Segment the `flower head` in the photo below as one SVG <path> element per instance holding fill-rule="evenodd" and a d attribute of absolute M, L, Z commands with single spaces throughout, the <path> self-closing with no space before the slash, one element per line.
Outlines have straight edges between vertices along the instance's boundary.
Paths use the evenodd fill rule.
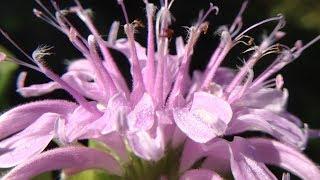
<path fill-rule="evenodd" d="M 51 48 L 42 46 L 35 50 L 31 57 L 26 53 L 1 29 L 2 34 L 27 57 L 30 62 L 23 61 L 1 53 L 0 60 L 6 59 L 40 72 L 53 81 L 48 83 L 25 86 L 26 72 L 22 72 L 18 79 L 18 92 L 25 97 L 42 95 L 58 89 L 63 89 L 71 95 L 76 102 L 60 100 L 44 100 L 19 106 L 8 111 L 0 116 L 0 168 L 15 167 L 3 178 L 8 179 L 26 179 L 46 171 L 62 169 L 64 174 L 68 176 L 86 169 L 99 168 L 111 174 L 127 178 L 168 179 L 172 178 L 191 179 L 220 179 L 227 174 L 232 174 L 237 179 L 272 179 L 276 178 L 266 166 L 268 164 L 279 166 L 302 178 L 309 179 L 316 179 L 320 177 L 320 171 L 317 166 L 301 153 L 311 133 L 315 134 L 316 130 L 309 130 L 299 119 L 287 112 L 286 107 L 288 91 L 282 87 L 284 83 L 281 75 L 273 76 L 285 66 L 300 56 L 303 50 L 319 40 L 320 36 L 303 46 L 299 40 L 292 49 L 282 44 L 276 44 L 285 34 L 281 30 L 286 23 L 282 15 L 263 20 L 242 31 L 242 16 L 247 5 L 245 1 L 231 26 L 224 26 L 219 29 L 220 43 L 213 53 L 204 72 L 195 71 L 191 78 L 188 72 L 195 45 L 200 36 L 209 32 L 207 19 L 210 14 L 219 12 L 218 8 L 211 3 L 207 11 L 201 11 L 195 24 L 188 28 L 188 35 L 185 42 L 182 37 L 176 38 L 176 54 L 170 54 L 169 43 L 174 40 L 170 26 L 174 19 L 170 11 L 175 1 L 165 0 L 159 9 L 153 4 L 145 0 L 148 32 L 146 49 L 134 39 L 138 28 L 143 28 L 144 24 L 136 19 L 131 23 L 123 0 L 118 0 L 127 24 L 123 25 L 126 38 L 116 38 L 121 24 L 115 21 L 111 27 L 108 40 L 104 40 L 95 27 L 88 10 L 75 0 L 75 6 L 63 10 L 52 0 L 52 4 L 56 11 L 53 15 L 41 2 L 37 0 L 38 5 L 44 10 L 33 9 L 35 15 L 55 27 L 67 36 L 76 49 L 82 53 L 83 58 L 69 64 L 67 73 L 59 76 L 45 64 L 45 56 L 50 55 Z M 220 65 L 233 47 L 240 43 L 249 46 L 248 51 L 251 55 L 237 71 Z M 126 56 L 131 66 L 132 89 L 126 82 L 109 50 L 117 50 Z M 249 31 L 269 22 L 278 22 L 270 34 L 263 39 L 260 45 L 256 45 L 253 38 L 247 35 Z M 279 55 L 257 78 L 253 70 L 255 64 L 265 56 L 274 53 Z M 82 20 L 92 34 L 85 38 L 68 19 L 67 14 L 75 14 Z M 269 134 L 272 138 L 240 138 L 241 132 L 258 131 Z M 46 146 L 53 140 L 58 144 L 58 148 L 45 151 Z M 87 147 L 78 142 L 85 139 L 96 145 Z M 233 141 L 226 141 L 225 136 L 233 136 Z"/>

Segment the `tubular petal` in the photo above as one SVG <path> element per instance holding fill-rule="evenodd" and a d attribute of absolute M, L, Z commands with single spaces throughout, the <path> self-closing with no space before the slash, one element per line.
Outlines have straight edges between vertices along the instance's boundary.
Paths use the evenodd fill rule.
<path fill-rule="evenodd" d="M 230 150 L 231 154 L 230 161 L 232 172 L 233 175 L 236 180 L 248 180 L 246 179 L 255 180 L 275 180 L 277 179 L 271 172 L 264 164 L 260 162 L 255 160 L 255 149 L 250 146 L 250 144 L 246 142 L 246 140 L 242 138 L 236 137 L 234 141 L 232 142 L 230 146 Z"/>
<path fill-rule="evenodd" d="M 216 173 L 210 170 L 204 169 L 193 169 L 195 170 L 190 170 L 184 173 L 180 180 L 200 180 L 198 179 L 205 180 L 220 180 L 224 179 L 222 178 Z"/>
<path fill-rule="evenodd" d="M 43 151 L 52 139 L 54 136 L 53 130 L 55 124 L 59 117 L 59 114 L 51 113 L 45 113 L 40 117 L 33 123 L 28 127 L 19 133 L 15 135 L 0 142 L 0 149 L 5 152 L 0 154 L 0 167 L 3 168 L 11 167 L 16 165 Z"/>
<path fill-rule="evenodd" d="M 9 180 L 29 179 L 41 173 L 49 171 L 62 169 L 66 169 L 70 168 L 79 170 L 92 169 L 100 169 L 105 170 L 112 174 L 121 175 L 122 171 L 120 166 L 116 160 L 111 156 L 101 151 L 96 150 L 91 148 L 82 147 L 70 147 L 60 148 L 53 150 L 47 151 L 19 165 L 13 169 L 7 174 L 2 178 L 4 179 Z"/>
<path fill-rule="evenodd" d="M 34 102 L 25 104 L 12 109 L 8 111 L 0 116 L 0 139 L 2 139 L 27 127 L 40 117 L 42 114 L 50 112 L 60 114 L 61 116 L 65 116 L 69 113 L 73 112 L 77 105 L 74 103 L 66 101 L 60 100 L 44 100 L 42 101 Z"/>
<path fill-rule="evenodd" d="M 287 170 L 303 179 L 317 180 L 320 176 L 320 171 L 318 167 L 310 160 L 304 155 L 295 149 L 274 140 L 267 139 L 261 138 L 252 138 L 248 140 L 255 149 L 256 160 L 264 163 L 279 166 Z"/>

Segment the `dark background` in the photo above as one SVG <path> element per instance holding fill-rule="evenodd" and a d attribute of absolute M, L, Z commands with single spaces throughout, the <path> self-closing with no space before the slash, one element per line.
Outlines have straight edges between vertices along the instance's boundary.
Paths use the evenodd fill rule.
<path fill-rule="evenodd" d="M 43 44 L 54 46 L 53 55 L 47 58 L 49 66 L 56 72 L 62 74 L 65 70 L 65 61 L 82 57 L 72 46 L 68 41 L 68 38 L 52 27 L 34 16 L 31 9 L 38 7 L 34 1 L 30 0 L 1 0 L 0 13 L 0 26 L 8 32 L 12 38 L 16 40 L 21 47 L 31 54 L 36 47 Z M 304 122 L 308 123 L 310 128 L 320 128 L 320 86 L 318 86 L 319 81 L 320 55 L 319 42 L 302 53 L 301 57 L 287 67 L 283 69 L 281 73 L 284 77 L 285 81 L 285 87 L 289 89 L 290 97 L 288 105 L 289 111 L 301 118 Z M 242 1 L 230 0 L 212 1 L 220 7 L 220 12 L 218 16 L 211 15 L 208 19 L 211 23 L 208 33 L 201 37 L 196 47 L 192 65 L 192 69 L 203 69 L 211 55 L 218 42 L 219 37 L 214 35 L 214 31 L 221 25 L 226 24 L 231 24 L 241 5 Z M 94 19 L 96 24 L 102 35 L 107 35 L 110 26 L 113 20 L 119 20 L 123 26 L 124 19 L 116 0 L 87 0 L 82 2 L 85 7 L 90 7 L 94 12 Z M 172 8 L 172 13 L 176 20 L 172 27 L 175 32 L 175 36 L 181 35 L 186 36 L 186 30 L 181 26 L 189 26 L 196 20 L 199 10 L 203 8 L 207 9 L 210 1 L 206 0 L 177 0 Z M 287 35 L 281 42 L 290 46 L 294 44 L 295 40 L 300 39 L 306 42 L 310 40 L 320 32 L 318 28 L 303 26 L 301 22 L 305 22 L 288 13 L 284 15 L 295 18 L 289 18 L 287 25 L 283 30 L 287 32 Z M 249 3 L 248 8 L 244 15 L 244 27 L 248 27 L 249 25 L 281 12 L 276 8 L 277 2 L 270 0 L 254 0 Z M 67 94 L 60 90 L 43 97 L 25 99 L 15 92 L 15 79 L 19 72 L 26 69 L 20 67 L 18 71 L 15 75 L 14 80 L 8 90 L 9 108 L 25 102 L 38 99 L 51 98 L 70 98 Z M 137 18 L 145 23 L 144 5 L 141 0 L 127 0 L 126 3 L 131 22 Z M 224 65 L 234 67 L 241 64 L 239 59 L 248 56 L 240 53 L 245 50 L 245 46 L 237 46 L 225 60 Z M 317 154 L 320 150 L 319 141 L 314 139 L 306 150 L 307 153 L 315 162 L 320 163 L 320 158 Z M 258 44 L 261 40 L 262 34 L 270 32 L 275 24 L 269 24 L 250 33 Z M 28 69 L 29 74 L 27 84 L 39 83 L 49 81 L 44 76 Z M 9 49 L 13 54 L 21 59 L 26 59 L 1 36 L 0 44 Z M 258 74 L 275 57 L 271 55 L 258 64 L 255 72 Z M 121 69 L 128 75 L 129 66 L 118 53 L 114 54 L 119 58 Z M 146 42 L 146 30 L 142 28 L 136 36 L 138 41 L 143 44 Z M 71 0 L 67 0 L 58 2 L 63 7 L 73 4 Z M 81 22 L 72 16 L 73 21 L 80 29 L 84 29 Z M 297 7 L 300 13 L 308 13 L 302 7 Z M 315 1 L 309 0 L 309 9 L 312 8 Z M 6 107 L 2 103 L 0 110 Z M 124 36 L 122 29 L 119 36 Z M 151 1 L 158 5 L 158 1 Z M 316 14 L 314 18 L 320 19 Z M 84 36 L 88 33 L 84 30 Z M 314 10 L 317 11 L 317 5 Z M 283 12 L 287 12 L 285 8 Z"/>

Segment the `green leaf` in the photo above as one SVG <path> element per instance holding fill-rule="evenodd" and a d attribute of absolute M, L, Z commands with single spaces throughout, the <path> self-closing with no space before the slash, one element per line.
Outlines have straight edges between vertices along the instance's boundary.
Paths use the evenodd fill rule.
<path fill-rule="evenodd" d="M 50 172 L 46 172 L 48 173 L 43 173 L 31 179 L 34 180 L 53 180 L 52 173 Z"/>
<path fill-rule="evenodd" d="M 9 101 L 9 97 L 10 97 L 8 93 L 9 87 L 11 87 L 11 83 L 13 83 L 12 75 L 13 75 L 15 71 L 18 67 L 16 64 L 9 62 L 4 61 L 6 62 L 0 62 L 0 106 L 0 110 L 2 110 L 8 106 Z M 11 54 L 1 46 L 0 47 L 0 51 L 5 53 L 7 54 Z"/>
<path fill-rule="evenodd" d="M 120 179 L 120 177 L 116 176 L 108 175 L 105 171 L 101 170 L 85 170 L 87 171 L 83 171 L 75 175 L 71 176 L 68 177 L 67 180 L 109 180 Z"/>

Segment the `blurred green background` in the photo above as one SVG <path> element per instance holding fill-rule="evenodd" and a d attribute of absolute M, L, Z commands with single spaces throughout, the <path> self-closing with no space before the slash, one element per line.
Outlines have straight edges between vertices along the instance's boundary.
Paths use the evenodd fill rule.
<path fill-rule="evenodd" d="M 32 9 L 38 5 L 32 0 L 2 0 L 0 8 L 0 26 L 8 32 L 18 43 L 24 49 L 31 54 L 34 49 L 39 45 L 46 44 L 54 46 L 54 54 L 49 58 L 48 62 L 50 67 L 60 74 L 65 71 L 66 60 L 82 57 L 71 45 L 66 37 L 49 25 L 36 18 L 32 13 Z M 290 97 L 288 105 L 289 111 L 302 118 L 304 122 L 308 123 L 310 128 L 316 128 L 320 129 L 320 86 L 318 85 L 320 81 L 320 42 L 306 50 L 299 59 L 282 70 L 281 74 L 285 77 L 285 87 L 289 89 Z M 287 32 L 287 36 L 280 42 L 292 46 L 296 40 L 300 39 L 307 42 L 320 33 L 320 0 L 251 0 L 244 16 L 244 27 L 269 17 L 281 13 L 285 15 L 287 20 L 287 25 L 283 30 Z M 27 84 L 39 83 L 49 81 L 45 77 L 22 67 L 17 68 L 16 66 L 6 63 L 0 63 L 0 112 L 5 110 L 18 104 L 34 100 L 48 98 L 64 98 L 69 99 L 70 97 L 62 91 L 58 91 L 42 97 L 25 99 L 15 92 L 15 83 L 18 73 L 22 71 L 27 70 L 29 74 Z M 209 19 L 211 23 L 209 33 L 205 36 L 201 38 L 195 51 L 194 59 L 192 65 L 193 69 L 204 68 L 213 50 L 216 46 L 219 38 L 213 35 L 215 30 L 221 25 L 226 24 L 230 24 L 237 13 L 242 1 L 236 0 L 224 0 L 222 1 L 212 1 L 220 7 L 220 12 L 218 16 L 210 16 Z M 113 20 L 120 20 L 123 25 L 124 23 L 120 9 L 117 5 L 115 0 L 110 1 L 89 0 L 81 1 L 85 6 L 93 9 L 96 23 L 98 28 L 102 34 L 106 35 Z M 176 19 L 176 23 L 173 27 L 176 36 L 181 35 L 187 35 L 183 27 L 192 24 L 197 17 L 198 11 L 202 8 L 207 8 L 210 1 L 206 0 L 192 1 L 176 0 L 172 9 L 173 15 Z M 138 19 L 145 21 L 144 6 L 141 0 L 126 0 L 128 10 L 131 20 Z M 312 140 L 309 147 L 306 150 L 308 156 L 318 163 L 320 163 L 320 157 L 318 153 L 320 150 L 319 140 Z M 239 52 L 243 51 L 241 47 L 235 49 L 226 60 L 225 65 L 234 67 L 241 62 L 236 57 L 242 57 Z M 14 55 L 21 59 L 26 59 L 2 37 L 0 39 L 0 48 L 2 52 L 4 47 Z M 257 41 L 261 40 L 262 34 L 270 31 L 274 25 L 267 26 L 255 31 L 251 34 Z M 144 29 L 137 34 L 138 41 L 142 43 L 146 41 L 146 33 Z M 128 64 L 121 61 L 119 65 L 124 72 L 128 72 Z M 266 64 L 258 65 L 256 72 L 260 72 L 270 61 L 266 60 Z M 62 6 L 66 6 L 73 3 L 71 0 L 59 1 Z M 73 18 L 76 24 L 81 24 L 80 21 Z M 79 25 L 79 29 L 83 29 L 83 26 Z M 157 4 L 159 1 L 151 1 Z"/>

